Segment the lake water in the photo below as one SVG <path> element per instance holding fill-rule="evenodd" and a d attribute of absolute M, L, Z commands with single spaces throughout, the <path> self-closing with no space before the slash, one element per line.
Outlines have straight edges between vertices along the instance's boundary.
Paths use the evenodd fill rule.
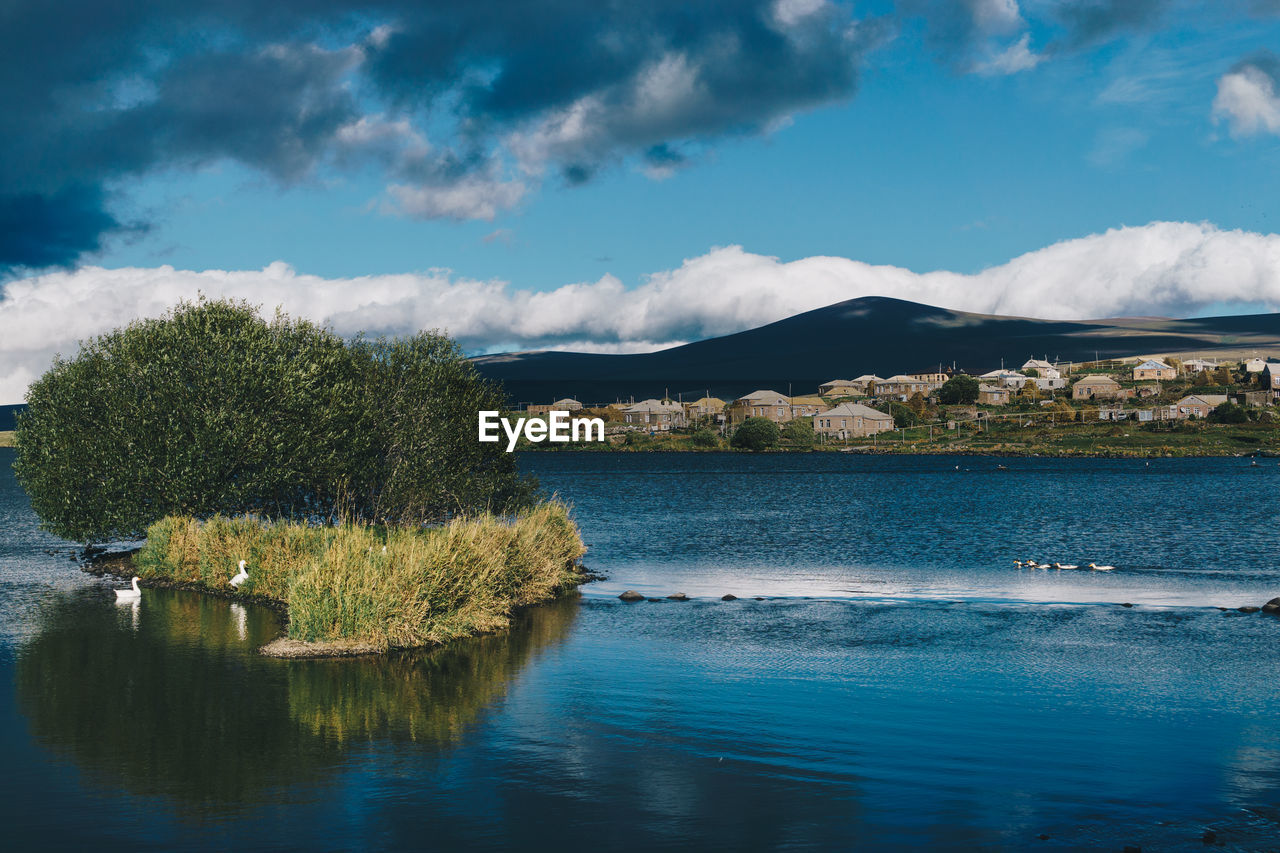
<path fill-rule="evenodd" d="M 116 606 L 107 581 L 81 573 L 66 544 L 41 533 L 0 451 L 0 818 L 17 847 L 127 849 L 532 849 L 1040 849 L 1201 849 L 1206 828 L 1229 850 L 1280 849 L 1280 619 L 1216 608 L 1260 604 L 1280 593 L 1280 469 L 1273 460 L 1047 460 L 774 455 L 528 454 L 521 463 L 574 506 L 594 569 L 609 575 L 574 599 L 527 612 L 511 633 L 388 660 L 276 661 L 252 653 L 278 630 L 273 613 L 187 593 L 146 590 L 138 606 Z M 1012 559 L 1115 564 L 1113 573 L 1018 570 Z M 684 591 L 695 600 L 623 603 L 614 596 L 628 587 L 657 596 Z"/>

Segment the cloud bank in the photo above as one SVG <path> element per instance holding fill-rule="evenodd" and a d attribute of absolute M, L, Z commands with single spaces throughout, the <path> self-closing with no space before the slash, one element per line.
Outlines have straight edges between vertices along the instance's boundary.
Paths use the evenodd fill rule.
<path fill-rule="evenodd" d="M 278 305 L 292 315 L 312 319 L 348 336 L 360 331 L 394 335 L 435 328 L 447 330 L 471 352 L 544 348 L 623 352 L 644 351 L 751 328 L 843 300 L 870 295 L 889 296 L 967 311 L 1061 319 L 1146 315 L 1187 316 L 1231 307 L 1280 311 L 1280 235 L 1224 230 L 1209 224 L 1158 222 L 1140 227 L 1126 227 L 1054 244 L 975 274 L 923 272 L 835 257 L 814 257 L 785 262 L 733 246 L 718 248 L 628 288 L 612 275 L 543 292 L 522 290 L 502 281 L 468 279 L 445 270 L 339 279 L 300 274 L 282 262 L 254 271 L 83 268 L 9 282 L 0 299 L 0 402 L 17 402 L 55 354 L 73 355 L 81 341 L 141 317 L 159 316 L 180 300 L 204 296 L 246 299 L 270 315 Z"/>

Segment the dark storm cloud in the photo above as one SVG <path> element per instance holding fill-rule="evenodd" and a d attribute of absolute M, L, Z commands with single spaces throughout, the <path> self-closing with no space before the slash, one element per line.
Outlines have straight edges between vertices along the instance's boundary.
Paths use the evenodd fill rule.
<path fill-rule="evenodd" d="M 1150 28 L 1157 23 L 1165 11 L 1173 5 L 1172 0 L 1069 0 L 1058 9 L 1057 15 L 1068 32 L 1067 41 L 1069 45 L 1080 46 L 1107 40 L 1125 31 L 1138 31 Z"/>
<path fill-rule="evenodd" d="M 506 0 L 491 3 L 413 2 L 406 0 L 229 0 L 212 6 L 182 1 L 105 4 L 95 0 L 46 0 L 0 4 L 0 222 L 8 226 L 0 247 L 0 270 L 72 262 L 121 227 L 106 201 L 130 179 L 153 171 L 233 159 L 289 184 L 307 178 L 322 164 L 375 164 L 397 183 L 402 213 L 425 216 L 485 216 L 520 199 L 523 178 L 502 177 L 516 162 L 530 181 L 545 169 L 578 183 L 627 156 L 667 170 L 685 161 L 687 144 L 710 144 L 726 134 L 755 133 L 796 111 L 853 95 L 859 58 L 882 32 L 876 23 L 855 23 L 846 6 L 769 0 L 645 0 Z"/>

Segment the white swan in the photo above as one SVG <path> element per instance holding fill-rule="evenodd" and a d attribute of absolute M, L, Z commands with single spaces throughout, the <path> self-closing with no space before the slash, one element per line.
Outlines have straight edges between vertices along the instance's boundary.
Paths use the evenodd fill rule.
<path fill-rule="evenodd" d="M 1052 568 L 1057 569 L 1068 570 L 1077 569 L 1080 567 L 1075 564 L 1062 564 L 1055 562 L 1052 564 Z"/>
<path fill-rule="evenodd" d="M 230 583 L 233 588 L 237 588 L 249 578 L 246 569 L 247 564 L 245 560 L 239 560 L 239 573 L 234 576 L 230 581 Z"/>
<path fill-rule="evenodd" d="M 1115 567 L 1111 565 L 1097 565 L 1093 563 L 1089 563 L 1088 568 L 1095 571 L 1112 571 Z"/>
<path fill-rule="evenodd" d="M 115 590 L 115 593 L 117 602 L 128 602 L 140 600 L 140 589 L 138 585 L 139 577 L 135 576 L 131 582 L 131 589 L 121 590 Z"/>

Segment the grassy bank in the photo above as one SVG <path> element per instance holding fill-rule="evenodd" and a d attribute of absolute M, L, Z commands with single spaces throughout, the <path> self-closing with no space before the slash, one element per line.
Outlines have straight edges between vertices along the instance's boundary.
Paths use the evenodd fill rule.
<path fill-rule="evenodd" d="M 506 628 L 515 608 L 546 601 L 582 582 L 578 561 L 586 549 L 563 504 L 546 502 L 508 521 L 486 514 L 428 528 L 386 528 L 363 525 L 319 527 L 287 522 L 270 523 L 250 518 L 197 520 L 189 517 L 169 517 L 153 524 L 135 562 L 139 576 L 229 593 L 240 559 L 248 562 L 248 579 L 235 594 L 270 599 L 288 609 L 288 640 L 381 650 L 435 645 L 460 637 Z"/>
<path fill-rule="evenodd" d="M 12 431 L 0 431 L 0 448 L 13 447 L 15 446 L 15 433 Z"/>

